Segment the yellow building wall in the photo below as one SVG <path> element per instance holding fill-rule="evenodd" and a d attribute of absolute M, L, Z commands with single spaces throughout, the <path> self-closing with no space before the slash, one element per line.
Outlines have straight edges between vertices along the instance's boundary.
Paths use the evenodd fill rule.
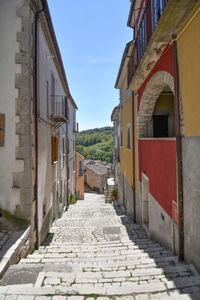
<path fill-rule="evenodd" d="M 172 110 L 173 112 L 174 108 L 174 98 L 173 94 L 171 95 L 161 95 L 158 99 L 156 103 L 155 108 L 157 110 Z"/>
<path fill-rule="evenodd" d="M 184 114 L 185 130 L 185 136 L 200 136 L 200 11 L 198 11 L 200 8 L 200 3 L 195 8 L 192 13 L 183 26 L 180 31 L 181 34 L 178 40 L 179 68 L 180 84 L 182 101 Z"/>
<path fill-rule="evenodd" d="M 121 126 L 123 129 L 123 145 L 120 149 L 120 171 L 123 176 L 126 171 L 126 179 L 129 184 L 129 185 L 133 186 L 133 159 L 132 132 L 132 102 L 131 95 L 128 99 L 126 96 L 126 80 L 124 80 L 123 87 L 123 106 L 121 109 Z M 130 149 L 127 149 L 127 125 L 130 124 Z"/>

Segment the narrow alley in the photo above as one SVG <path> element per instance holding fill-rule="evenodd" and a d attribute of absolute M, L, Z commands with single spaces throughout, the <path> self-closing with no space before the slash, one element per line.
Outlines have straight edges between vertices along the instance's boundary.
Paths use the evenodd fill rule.
<path fill-rule="evenodd" d="M 0 300 L 16 299 L 21 300 L 41 300 L 45 299 L 60 300 L 76 300 L 95 299 L 102 300 L 111 299 L 120 300 L 159 299 L 200 299 L 200 278 L 193 266 L 180 263 L 170 252 L 148 238 L 143 230 L 139 225 L 133 224 L 132 217 L 126 215 L 124 210 L 120 206 L 118 200 L 114 201 L 114 205 L 105 202 L 105 196 L 86 193 L 84 201 L 80 200 L 75 204 L 70 206 L 63 216 L 55 221 L 45 242 L 40 248 L 20 261 L 18 265 L 12 265 L 1 281 L 0 294 Z"/>

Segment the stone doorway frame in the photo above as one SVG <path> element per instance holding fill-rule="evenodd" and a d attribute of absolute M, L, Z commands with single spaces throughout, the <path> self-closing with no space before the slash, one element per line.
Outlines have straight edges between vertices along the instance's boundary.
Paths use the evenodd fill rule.
<path fill-rule="evenodd" d="M 137 116 L 137 126 L 138 138 L 147 137 L 148 135 L 148 125 L 151 120 L 156 102 L 164 87 L 169 86 L 169 87 L 175 96 L 174 78 L 171 74 L 165 71 L 159 71 L 152 75 L 152 76 L 148 82 L 143 92 Z"/>

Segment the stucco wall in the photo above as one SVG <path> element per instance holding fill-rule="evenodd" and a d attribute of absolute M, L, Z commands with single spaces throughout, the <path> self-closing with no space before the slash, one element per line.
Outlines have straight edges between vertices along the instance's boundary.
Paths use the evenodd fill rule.
<path fill-rule="evenodd" d="M 84 170 L 84 157 L 77 152 L 76 153 L 76 198 L 80 199 L 84 199 L 84 174 L 83 176 Z M 82 174 L 83 175 L 79 176 L 79 164 L 80 160 L 82 164 Z"/>
<path fill-rule="evenodd" d="M 100 192 L 101 184 L 101 177 L 91 170 L 85 166 L 87 178 L 87 184 L 92 188 L 98 188 Z"/>
<path fill-rule="evenodd" d="M 47 233 L 53 217 L 57 217 L 61 212 L 66 200 L 66 196 L 63 192 L 66 180 L 66 162 L 63 154 L 63 138 L 66 145 L 66 124 L 64 124 L 58 129 L 56 129 L 52 122 L 48 117 L 48 104 L 50 107 L 51 101 L 51 86 L 52 82 L 51 79 L 52 73 L 55 78 L 55 95 L 65 95 L 64 90 L 55 65 L 54 60 L 48 45 L 40 23 L 39 22 L 38 35 L 38 55 L 39 59 L 38 64 L 38 75 L 39 83 L 38 90 L 39 112 L 38 119 L 39 117 L 38 130 L 39 134 L 38 139 L 39 149 L 38 154 L 39 152 L 38 177 L 38 192 L 39 206 L 38 210 L 39 214 L 39 230 L 44 231 L 41 233 L 42 239 L 45 235 L 44 230 Z M 52 162 L 52 157 L 51 140 L 52 136 L 58 136 L 58 163 L 53 165 Z M 46 227 L 44 229 L 43 221 Z"/>
<path fill-rule="evenodd" d="M 29 12 L 27 8 L 27 3 L 24 7 L 24 14 L 27 18 L 27 26 L 23 24 L 24 28 L 23 37 L 23 45 L 21 44 L 22 18 L 22 13 L 19 9 L 24 1 L 19 0 L 13 1 L 2 0 L 0 12 L 0 39 L 1 43 L 0 52 L 0 88 L 1 92 L 0 97 L 0 113 L 5 113 L 5 146 L 0 147 L 0 162 L 1 166 L 0 179 L 0 204 L 1 208 L 8 211 L 13 214 L 15 213 L 20 216 L 30 220 L 31 216 L 30 202 L 32 201 L 31 183 L 32 185 L 31 174 L 27 174 L 24 183 L 28 189 L 23 189 L 23 194 L 20 194 L 21 179 L 23 178 L 23 173 L 28 167 L 28 161 L 24 162 L 24 148 L 19 148 L 26 145 L 26 157 L 31 156 L 31 141 L 28 148 L 29 141 L 27 135 L 28 133 L 30 138 L 29 105 L 31 90 L 27 91 L 23 90 L 23 94 L 26 98 L 22 100 L 22 89 L 18 89 L 24 85 L 28 88 L 29 84 L 28 71 L 24 69 L 21 62 L 24 62 L 25 57 L 19 55 L 20 49 L 26 54 L 26 61 L 27 67 L 29 62 L 29 56 L 24 49 L 29 50 L 26 38 L 29 30 L 28 20 Z M 26 122 L 26 131 L 20 122 L 20 114 Z M 21 76 L 21 72 L 26 73 L 26 77 Z M 24 134 L 19 137 L 15 132 Z M 13 174 L 20 175 L 13 178 Z M 29 197 L 30 195 L 31 199 L 25 199 Z M 23 199 L 19 199 L 22 195 Z M 32 38 L 30 33 L 29 38 Z"/>
<path fill-rule="evenodd" d="M 132 143 L 132 102 L 131 95 L 128 99 L 126 96 L 126 78 L 123 83 L 123 106 L 120 110 L 121 118 L 120 124 L 123 129 L 123 146 L 120 147 L 120 170 L 121 174 L 127 173 L 126 174 L 126 179 L 128 183 L 132 186 L 133 184 L 133 157 L 132 148 L 133 150 Z M 127 125 L 130 124 L 130 149 L 127 149 Z"/>
<path fill-rule="evenodd" d="M 184 253 L 186 261 L 195 265 L 200 272 L 200 261 L 199 257 L 200 241 L 200 235 L 199 231 L 200 225 L 200 191 L 199 187 L 200 177 L 200 115 L 200 103 L 199 74 L 200 58 L 199 54 L 200 44 L 200 37 L 199 33 L 200 23 L 200 12 L 197 10 L 200 8 L 200 4 L 198 3 L 191 14 L 185 21 L 183 25 L 180 29 L 181 34 L 178 39 L 179 70 L 180 84 L 180 89 L 183 107 L 185 124 L 185 137 L 182 138 L 183 162 L 183 190 L 184 212 Z"/>
<path fill-rule="evenodd" d="M 200 102 L 199 75 L 200 57 L 199 53 L 200 45 L 200 37 L 199 33 L 200 23 L 200 11 L 193 20 L 185 30 L 178 40 L 179 67 L 180 82 L 182 101 L 184 113 L 185 123 L 185 136 L 200 136 L 200 121 L 199 123 L 200 115 Z M 189 19 L 193 16 L 197 9 L 200 5 L 198 4 L 191 15 Z M 185 27 L 188 21 L 188 19 L 184 25 Z"/>
<path fill-rule="evenodd" d="M 178 226 L 169 216 L 159 203 L 155 200 L 153 196 L 149 193 L 149 220 L 150 218 L 149 227 L 149 233 L 151 238 L 157 241 L 168 249 L 175 252 L 177 255 L 178 253 L 179 246 L 178 233 Z"/>
<path fill-rule="evenodd" d="M 119 180 L 119 200 L 121 204 L 125 206 L 127 210 L 127 214 L 133 216 L 134 212 L 134 205 L 133 200 L 134 202 L 133 188 L 128 182 L 123 174 L 120 173 Z"/>
<path fill-rule="evenodd" d="M 183 154 L 183 188 L 184 210 L 184 249 L 186 262 L 187 261 L 194 264 L 200 272 L 200 261 L 199 257 L 200 241 L 200 230 L 199 232 L 200 224 L 200 190 L 199 186 L 200 180 L 200 137 L 185 137 L 182 142 Z"/>
<path fill-rule="evenodd" d="M 173 55 L 172 46 L 168 45 L 167 47 L 162 54 L 160 58 L 157 62 L 154 67 L 141 86 L 138 90 L 138 103 L 137 101 L 138 107 L 137 107 L 139 111 L 139 108 L 142 95 L 147 84 L 150 80 L 152 76 L 156 73 L 160 71 L 164 71 L 169 73 L 169 74 L 173 76 Z"/>
<path fill-rule="evenodd" d="M 139 142 L 139 178 L 142 182 L 142 172 L 146 174 L 149 179 L 149 190 L 152 195 L 160 204 L 170 217 L 172 216 L 172 201 L 177 201 L 177 182 L 176 147 L 176 143 L 175 139 L 140 139 Z"/>
<path fill-rule="evenodd" d="M 71 103 L 69 102 L 68 106 L 69 116 L 69 120 L 67 125 L 68 127 L 68 135 L 69 149 L 68 160 L 69 170 L 69 174 L 68 189 L 69 195 L 71 194 L 75 195 L 75 137 L 74 126 L 74 122 L 76 122 L 76 117 L 75 110 Z"/>

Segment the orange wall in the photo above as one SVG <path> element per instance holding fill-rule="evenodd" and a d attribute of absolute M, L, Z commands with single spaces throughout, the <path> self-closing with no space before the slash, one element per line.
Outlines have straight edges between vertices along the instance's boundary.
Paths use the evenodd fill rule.
<path fill-rule="evenodd" d="M 76 153 L 76 193 L 80 192 L 80 198 L 83 198 L 84 194 L 84 175 L 80 176 L 79 175 L 79 162 L 82 161 L 82 175 L 84 171 L 84 157 L 77 152 Z"/>

